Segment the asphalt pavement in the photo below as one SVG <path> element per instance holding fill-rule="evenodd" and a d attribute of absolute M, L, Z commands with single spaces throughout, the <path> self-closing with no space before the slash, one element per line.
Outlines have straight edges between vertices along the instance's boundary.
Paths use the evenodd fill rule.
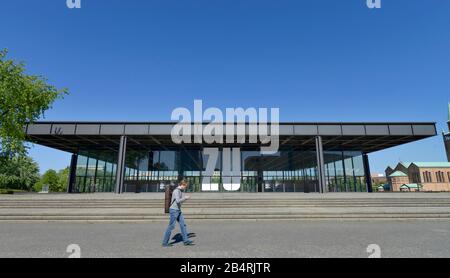
<path fill-rule="evenodd" d="M 275 221 L 271 220 L 255 221 L 187 221 L 188 230 L 197 245 L 187 247 L 182 244 L 178 226 L 171 237 L 175 247 L 163 248 L 161 242 L 167 222 L 141 223 L 16 223 L 0 222 L 0 257 L 40 257 L 61 258 L 73 256 L 101 258 L 116 257 L 181 257 L 185 258 L 204 257 L 255 257 L 259 258 L 276 257 L 353 257 L 366 258 L 370 256 L 391 257 L 450 257 L 450 220 L 420 220 L 398 221 L 394 220 L 364 221 Z"/>

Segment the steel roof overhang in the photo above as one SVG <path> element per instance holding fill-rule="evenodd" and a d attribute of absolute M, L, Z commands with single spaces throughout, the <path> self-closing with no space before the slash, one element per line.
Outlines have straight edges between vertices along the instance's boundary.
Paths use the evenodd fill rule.
<path fill-rule="evenodd" d="M 120 138 L 123 134 L 129 138 L 127 143 L 129 148 L 136 149 L 149 149 L 157 147 L 169 149 L 181 146 L 174 143 L 171 138 L 171 130 L 176 123 L 166 122 L 36 122 L 25 127 L 27 141 L 52 148 L 73 153 L 83 150 L 118 150 Z M 331 122 L 327 123 L 279 123 L 279 140 L 282 147 L 301 149 L 315 149 L 315 136 L 322 136 L 324 150 L 357 150 L 366 153 L 377 151 L 437 135 L 435 123 L 427 122 L 412 123 L 408 122 L 386 123 L 345 123 Z M 247 143 L 243 144 L 220 144 L 224 146 L 258 147 L 262 144 Z M 201 144 L 184 144 L 183 147 L 198 146 L 215 146 L 217 145 Z M 249 124 L 243 124 L 248 132 Z"/>

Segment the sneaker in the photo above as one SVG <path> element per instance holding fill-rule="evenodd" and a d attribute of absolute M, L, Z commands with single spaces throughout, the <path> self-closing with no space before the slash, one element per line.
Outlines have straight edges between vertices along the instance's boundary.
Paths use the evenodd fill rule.
<path fill-rule="evenodd" d="M 185 247 L 186 246 L 190 246 L 195 245 L 193 241 L 187 240 L 189 241 L 184 242 Z"/>
<path fill-rule="evenodd" d="M 168 244 L 162 244 L 162 247 L 171 247 L 174 245 L 170 243 Z"/>

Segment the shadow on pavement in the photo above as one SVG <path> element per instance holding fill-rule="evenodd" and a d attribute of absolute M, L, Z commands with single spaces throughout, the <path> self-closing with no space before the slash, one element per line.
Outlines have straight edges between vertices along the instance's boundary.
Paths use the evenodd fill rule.
<path fill-rule="evenodd" d="M 171 244 L 175 244 L 180 242 L 184 242 L 183 241 L 181 233 L 179 233 L 177 234 L 172 237 L 172 241 Z M 188 238 L 192 238 L 197 236 L 196 235 L 195 233 L 188 233 Z"/>

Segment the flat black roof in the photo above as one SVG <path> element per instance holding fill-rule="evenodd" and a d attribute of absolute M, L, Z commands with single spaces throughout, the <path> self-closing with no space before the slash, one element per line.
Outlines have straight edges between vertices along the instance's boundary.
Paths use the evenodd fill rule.
<path fill-rule="evenodd" d="M 343 122 L 324 122 L 320 123 L 308 122 L 297 122 L 289 123 L 280 123 L 279 130 L 280 145 L 301 149 L 315 149 L 314 137 L 320 135 L 323 139 L 324 150 L 356 150 L 368 153 L 431 137 L 437 135 L 435 122 L 372 122 L 368 123 L 358 122 L 347 123 Z M 121 136 L 125 135 L 129 138 L 127 143 L 129 148 L 142 149 L 149 149 L 157 147 L 169 148 L 180 146 L 172 142 L 170 134 L 173 127 L 176 123 L 172 122 L 78 122 L 59 121 L 55 122 L 37 122 L 26 126 L 27 141 L 56 149 L 73 153 L 83 149 L 98 150 L 117 150 Z M 244 143 L 246 144 L 233 144 L 238 146 L 255 147 L 259 144 Z M 233 125 L 245 125 L 247 131 L 250 124 L 246 123 Z M 207 144 L 189 144 L 193 146 L 205 145 Z"/>

